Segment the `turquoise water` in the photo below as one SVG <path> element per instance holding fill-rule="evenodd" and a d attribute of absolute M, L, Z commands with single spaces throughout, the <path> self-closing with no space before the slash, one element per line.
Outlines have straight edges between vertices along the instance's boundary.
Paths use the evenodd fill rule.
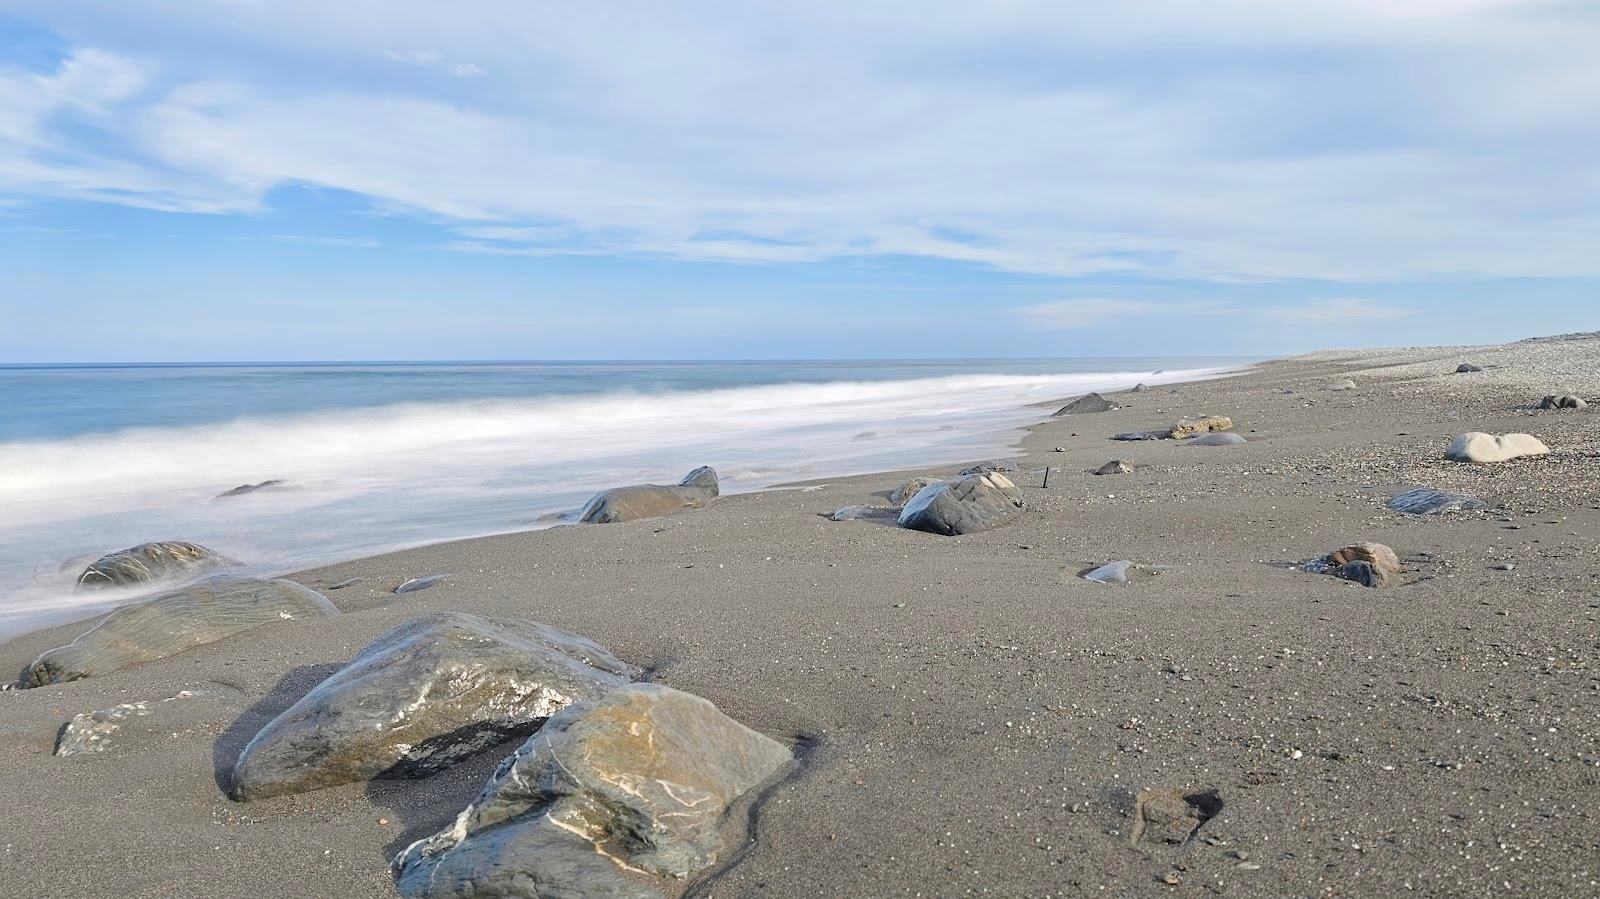
<path fill-rule="evenodd" d="M 701 463 L 717 467 L 727 493 L 787 482 L 955 461 L 1003 452 L 1044 410 L 1030 405 L 1093 391 L 1190 378 L 1250 360 L 1149 358 L 952 361 L 393 363 L 82 366 L 0 366 L 0 632 L 89 609 L 70 586 L 84 559 L 149 540 L 182 539 L 209 545 L 270 575 L 406 546 L 537 527 L 543 515 L 572 509 L 598 490 L 619 484 L 672 481 Z M 282 487 L 217 501 L 223 490 L 272 479 Z"/>

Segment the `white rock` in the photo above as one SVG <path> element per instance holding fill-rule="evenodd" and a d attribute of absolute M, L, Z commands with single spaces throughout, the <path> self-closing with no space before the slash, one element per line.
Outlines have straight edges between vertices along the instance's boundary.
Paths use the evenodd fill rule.
<path fill-rule="evenodd" d="M 1549 448 L 1537 438 L 1527 434 L 1515 433 L 1498 436 L 1480 432 L 1471 432 L 1457 436 L 1446 452 L 1446 457 L 1455 461 L 1482 463 L 1502 462 L 1521 457 L 1549 454 Z"/>

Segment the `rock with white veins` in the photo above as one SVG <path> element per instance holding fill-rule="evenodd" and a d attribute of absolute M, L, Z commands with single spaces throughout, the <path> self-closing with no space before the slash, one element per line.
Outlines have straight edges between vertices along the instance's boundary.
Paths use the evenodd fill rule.
<path fill-rule="evenodd" d="M 585 523 L 614 523 L 667 515 L 688 509 L 702 508 L 718 496 L 720 491 L 718 475 L 711 467 L 703 466 L 690 472 L 676 485 L 637 485 L 615 488 L 601 492 L 591 499 L 579 513 L 579 520 Z"/>
<path fill-rule="evenodd" d="M 1527 434 L 1515 433 L 1498 436 L 1480 432 L 1470 432 L 1458 436 L 1446 451 L 1446 457 L 1454 461 L 1478 463 L 1497 463 L 1523 457 L 1545 455 L 1549 453 L 1548 447 L 1537 438 Z"/>
<path fill-rule="evenodd" d="M 409 899 L 480 899 L 499 897 L 659 899 L 665 893 L 649 880 L 666 883 L 700 871 L 717 862 L 730 807 L 744 795 L 789 767 L 793 759 L 788 748 L 724 715 L 704 698 L 655 684 L 635 684 L 614 690 L 598 701 L 574 704 L 554 717 L 505 762 L 450 828 L 410 846 L 395 861 L 398 891 Z"/>
<path fill-rule="evenodd" d="M 217 569 L 237 566 L 241 563 L 200 545 L 181 541 L 159 541 L 146 543 L 105 555 L 89 565 L 77 578 L 76 587 L 81 590 L 135 586 L 196 576 Z"/>
<path fill-rule="evenodd" d="M 428 777 L 493 745 L 532 733 L 549 717 L 573 702 L 596 699 L 629 682 L 639 671 L 583 637 L 540 624 L 445 612 L 412 619 L 378 637 L 345 666 L 260 730 L 242 752 L 234 768 L 231 794 L 244 802 L 374 778 Z"/>

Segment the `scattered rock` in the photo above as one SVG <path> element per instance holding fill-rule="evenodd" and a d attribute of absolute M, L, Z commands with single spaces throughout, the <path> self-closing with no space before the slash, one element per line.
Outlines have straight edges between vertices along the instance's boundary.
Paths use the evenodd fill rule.
<path fill-rule="evenodd" d="M 1025 507 L 1021 490 L 1001 472 L 970 474 L 955 480 L 938 482 L 919 491 L 905 506 L 896 522 L 901 527 L 949 536 L 976 532 L 997 526 L 1010 520 Z"/>
<path fill-rule="evenodd" d="M 1513 562 L 1502 562 L 1504 563 L 1499 563 L 1492 566 L 1493 570 L 1507 571 L 1511 571 L 1516 568 L 1516 564 Z"/>
<path fill-rule="evenodd" d="M 1329 390 L 1337 392 L 1348 391 L 1357 389 L 1357 383 L 1352 379 L 1343 379 L 1330 385 Z"/>
<path fill-rule="evenodd" d="M 1020 472 L 1020 463 L 1015 459 L 995 459 L 985 461 L 964 469 L 959 474 L 963 476 L 993 472 L 997 472 L 1005 474 L 1014 474 Z"/>
<path fill-rule="evenodd" d="M 94 627 L 68 645 L 45 652 L 23 671 L 20 686 L 35 687 L 106 674 L 139 663 L 173 655 L 191 647 L 207 644 L 257 626 L 287 619 L 338 615 L 337 609 L 321 594 L 288 580 L 235 579 L 214 578 L 151 599 L 117 608 Z"/>
<path fill-rule="evenodd" d="M 426 576 L 410 578 L 395 587 L 392 592 L 397 595 L 426 590 L 448 579 L 449 575 L 444 574 Z"/>
<path fill-rule="evenodd" d="M 1099 583 L 1126 583 L 1128 579 L 1128 574 L 1132 566 L 1132 562 L 1123 560 L 1110 562 L 1095 568 L 1080 575 L 1083 579 Z"/>
<path fill-rule="evenodd" d="M 1144 383 L 1139 381 L 1129 392 L 1145 392 L 1150 388 Z"/>
<path fill-rule="evenodd" d="M 77 578 L 76 587 L 81 590 L 140 585 L 194 576 L 206 571 L 242 564 L 197 544 L 179 541 L 160 541 L 146 543 L 106 555 L 89 565 Z"/>
<path fill-rule="evenodd" d="M 1540 409 L 1551 410 L 1581 410 L 1587 407 L 1587 402 L 1574 394 L 1555 394 L 1544 397 L 1540 405 Z"/>
<path fill-rule="evenodd" d="M 702 466 L 689 473 L 676 485 L 637 485 L 611 489 L 598 494 L 587 503 L 579 515 L 579 520 L 585 523 L 615 523 L 671 514 L 685 509 L 702 508 L 720 494 L 718 478 L 713 468 Z"/>
<path fill-rule="evenodd" d="M 1141 791 L 1137 797 L 1133 814 L 1134 822 L 1129 841 L 1135 845 L 1142 842 L 1180 846 L 1188 842 L 1205 823 L 1221 812 L 1224 803 L 1215 790 L 1182 790 L 1170 788 L 1157 788 Z"/>
<path fill-rule="evenodd" d="M 1549 454 L 1549 448 L 1537 438 L 1527 434 L 1515 433 L 1499 436 L 1478 432 L 1470 432 L 1458 436 L 1446 451 L 1446 457 L 1454 461 L 1481 463 L 1501 462 L 1523 457 Z"/>
<path fill-rule="evenodd" d="M 358 576 L 347 578 L 328 586 L 326 589 L 330 591 L 338 590 L 347 588 L 363 582 L 365 578 Z"/>
<path fill-rule="evenodd" d="M 286 482 L 280 479 L 270 479 L 257 484 L 243 484 L 217 495 L 214 499 L 224 499 L 252 493 L 258 491 L 283 486 Z"/>
<path fill-rule="evenodd" d="M 1157 440 L 1162 439 L 1166 436 L 1165 432 L 1149 431 L 1134 431 L 1132 432 L 1124 432 L 1113 435 L 1112 439 L 1120 441 L 1140 441 Z"/>
<path fill-rule="evenodd" d="M 1399 559 L 1392 549 L 1382 544 L 1369 542 L 1344 547 L 1303 566 L 1309 572 L 1328 574 L 1374 588 L 1388 585 L 1398 576 L 1401 570 Z"/>
<path fill-rule="evenodd" d="M 1476 497 L 1467 494 L 1455 493 L 1429 488 L 1416 488 L 1395 495 L 1387 503 L 1389 509 L 1408 515 L 1434 515 L 1452 512 L 1482 510 L 1488 508 L 1488 504 Z"/>
<path fill-rule="evenodd" d="M 233 770 L 232 797 L 246 801 L 380 778 L 428 777 L 505 740 L 528 736 L 549 717 L 574 702 L 597 699 L 631 680 L 639 671 L 583 637 L 540 624 L 445 612 L 412 619 L 376 638 L 350 662 L 269 723 L 246 745 Z"/>
<path fill-rule="evenodd" d="M 1062 446 L 1056 446 L 1053 451 L 1059 453 L 1064 453 L 1068 451 L 1066 447 Z"/>
<path fill-rule="evenodd" d="M 834 521 L 844 521 L 890 517 L 895 514 L 895 510 L 867 506 L 852 505 L 842 507 L 827 517 Z"/>
<path fill-rule="evenodd" d="M 1096 475 L 1102 475 L 1127 474 L 1137 470 L 1138 466 L 1131 462 L 1119 459 L 1115 459 L 1106 463 L 1092 472 Z"/>
<path fill-rule="evenodd" d="M 890 501 L 897 506 L 902 506 L 925 487 L 931 484 L 938 483 L 941 479 L 930 476 L 917 476 L 910 479 L 892 492 L 889 497 Z"/>
<path fill-rule="evenodd" d="M 104 752 L 112 745 L 112 740 L 132 721 L 151 716 L 154 711 L 168 703 L 199 698 L 216 699 L 215 690 L 183 690 L 156 703 L 145 701 L 122 704 L 105 709 L 79 714 L 63 727 L 58 737 L 54 754 L 61 757 Z M 163 734 L 170 732 L 174 723 L 168 715 L 158 722 Z"/>
<path fill-rule="evenodd" d="M 1483 367 L 1468 363 L 1461 363 L 1456 369 L 1456 373 L 1474 373 L 1483 371 Z"/>
<path fill-rule="evenodd" d="M 683 878 L 716 863 L 730 805 L 790 765 L 789 749 L 727 717 L 705 699 L 656 684 L 636 684 L 616 689 L 600 700 L 575 704 L 558 714 L 500 766 L 483 790 L 452 826 L 407 848 L 396 860 L 397 886 L 402 896 L 453 899 L 500 897 L 660 897 L 663 892 L 622 873 L 666 880 Z"/>
<path fill-rule="evenodd" d="M 1208 415 L 1195 418 L 1184 419 L 1170 428 L 1166 436 L 1173 439 L 1183 439 L 1199 434 L 1232 430 L 1233 426 L 1231 419 L 1225 416 L 1215 415 Z"/>
<path fill-rule="evenodd" d="M 1119 409 L 1120 406 L 1097 393 L 1093 392 L 1076 399 L 1059 409 L 1052 417 L 1070 415 L 1100 413 Z"/>
<path fill-rule="evenodd" d="M 1182 445 L 1189 446 L 1223 446 L 1243 444 L 1248 441 L 1240 434 L 1229 432 L 1203 434 L 1186 440 Z"/>

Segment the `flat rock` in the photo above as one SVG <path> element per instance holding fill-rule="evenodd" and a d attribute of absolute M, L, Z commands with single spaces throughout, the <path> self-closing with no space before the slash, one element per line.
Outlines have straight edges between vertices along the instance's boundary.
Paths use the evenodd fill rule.
<path fill-rule="evenodd" d="M 374 779 L 428 777 L 499 743 L 531 734 L 549 717 L 574 702 L 597 699 L 635 678 L 639 671 L 581 636 L 540 624 L 445 612 L 412 619 L 376 638 L 345 666 L 268 724 L 247 744 L 234 767 L 231 793 L 236 800 L 247 801 Z"/>
<path fill-rule="evenodd" d="M 448 579 L 449 575 L 445 574 L 437 574 L 410 578 L 397 585 L 392 591 L 396 596 L 429 589 Z"/>
<path fill-rule="evenodd" d="M 1106 563 L 1081 574 L 1083 579 L 1098 583 L 1127 583 L 1130 569 L 1133 567 L 1130 561 L 1120 560 Z"/>
<path fill-rule="evenodd" d="M 1233 426 L 1231 419 L 1226 416 L 1214 415 L 1207 415 L 1199 417 L 1183 419 L 1169 429 L 1166 436 L 1172 439 L 1182 439 L 1205 433 L 1218 432 L 1231 430 Z"/>
<path fill-rule="evenodd" d="M 1166 435 L 1166 432 L 1152 431 L 1132 431 L 1114 434 L 1111 439 L 1121 441 L 1147 441 L 1163 439 Z"/>
<path fill-rule="evenodd" d="M 200 545 L 181 541 L 159 541 L 146 543 L 106 555 L 91 563 L 77 578 L 76 587 L 81 590 L 144 585 L 164 581 L 197 576 L 205 572 L 227 567 L 237 566 L 241 563 Z"/>
<path fill-rule="evenodd" d="M 1070 402 L 1054 413 L 1052 417 L 1070 415 L 1100 413 L 1120 409 L 1119 405 L 1107 399 L 1098 393 L 1089 393 Z"/>
<path fill-rule="evenodd" d="M 1446 451 L 1446 458 L 1455 461 L 1481 463 L 1497 463 L 1523 457 L 1545 455 L 1549 453 L 1548 447 L 1537 438 L 1527 434 L 1515 433 L 1498 436 L 1479 432 L 1470 432 L 1458 436 Z"/>
<path fill-rule="evenodd" d="M 1248 441 L 1240 434 L 1229 432 L 1218 432 L 1198 435 L 1185 441 L 1183 445 L 1188 446 L 1225 446 L 1243 444 Z"/>
<path fill-rule="evenodd" d="M 889 495 L 889 501 L 898 506 L 902 506 L 925 487 L 931 484 L 937 483 L 942 479 L 930 476 L 917 476 L 908 480 Z"/>
<path fill-rule="evenodd" d="M 868 506 L 854 505 L 849 505 L 840 508 L 828 516 L 833 521 L 846 521 L 866 519 L 894 517 L 896 510 Z"/>
<path fill-rule="evenodd" d="M 588 502 L 579 514 L 579 521 L 586 523 L 616 523 L 672 514 L 687 509 L 702 508 L 719 495 L 719 481 L 715 472 L 711 467 L 703 466 L 690 472 L 677 485 L 637 485 L 610 489 L 599 493 Z"/>
<path fill-rule="evenodd" d="M 1330 385 L 1329 390 L 1337 392 L 1348 391 L 1357 389 L 1357 383 L 1352 379 L 1343 379 Z"/>
<path fill-rule="evenodd" d="M 1014 474 L 1020 472 L 1020 463 L 1014 458 L 987 460 L 962 470 L 960 474 L 964 476 L 992 472 L 997 472 L 1005 474 Z"/>
<path fill-rule="evenodd" d="M 131 741 L 135 743 L 175 738 L 179 729 L 214 723 L 217 716 L 242 704 L 242 695 L 234 689 L 211 683 L 204 688 L 185 689 L 159 700 L 131 702 L 77 715 L 60 730 L 54 753 L 58 757 L 99 754 Z"/>
<path fill-rule="evenodd" d="M 287 580 L 213 578 L 157 597 L 118 608 L 70 644 L 42 653 L 22 674 L 19 686 L 34 687 L 102 675 L 142 662 L 167 657 L 196 646 L 213 642 L 254 627 L 289 619 L 338 615 L 337 609 L 316 591 Z"/>
<path fill-rule="evenodd" d="M 897 520 L 900 527 L 950 536 L 976 532 L 1000 525 L 1015 517 L 1025 507 L 1021 490 L 1001 472 L 972 473 L 958 479 L 932 484 L 917 493 L 904 507 Z"/>
<path fill-rule="evenodd" d="M 1551 410 L 1581 410 L 1587 407 L 1587 402 L 1578 396 L 1571 394 L 1552 394 L 1543 398 L 1540 405 L 1540 409 Z"/>
<path fill-rule="evenodd" d="M 543 729 L 503 762 L 483 790 L 449 828 L 406 849 L 394 863 L 401 895 L 434 899 L 501 897 L 659 899 L 666 891 L 643 880 L 658 880 L 662 888 L 716 863 L 728 827 L 727 810 L 744 795 L 789 767 L 793 760 L 788 748 L 724 715 L 704 698 L 655 684 L 636 684 L 616 689 L 597 701 L 576 703 L 550 719 Z"/>
<path fill-rule="evenodd" d="M 1473 511 L 1487 509 L 1489 505 L 1477 497 L 1467 494 L 1455 493 L 1429 488 L 1417 488 L 1394 495 L 1387 504 L 1391 510 L 1409 515 L 1433 515 L 1459 511 Z"/>
<path fill-rule="evenodd" d="M 1462 363 L 1455 369 L 1456 373 L 1474 373 L 1483 371 L 1483 367 L 1468 363 Z"/>
<path fill-rule="evenodd" d="M 1139 467 L 1131 462 L 1125 460 L 1117 459 L 1106 463 L 1099 468 L 1093 471 L 1093 474 L 1102 476 L 1107 475 L 1124 474 L 1131 473 Z"/>

